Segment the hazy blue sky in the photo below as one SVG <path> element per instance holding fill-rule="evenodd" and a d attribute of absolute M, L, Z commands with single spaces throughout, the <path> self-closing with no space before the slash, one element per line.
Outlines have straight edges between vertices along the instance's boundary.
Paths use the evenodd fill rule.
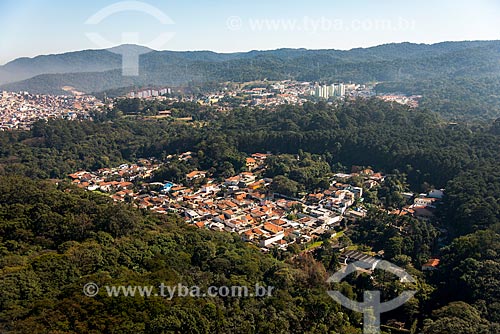
<path fill-rule="evenodd" d="M 144 1 L 156 8 L 155 12 L 167 15 L 173 23 L 163 24 L 147 13 L 130 10 L 121 11 L 107 17 L 95 25 L 84 24 L 90 17 L 105 7 L 120 2 L 103 0 L 70 1 L 54 0 L 0 0 L 0 64 L 21 56 L 31 56 L 92 48 L 110 47 L 129 40 L 121 38 L 123 33 L 133 32 L 138 34 L 140 44 L 147 45 L 162 33 L 173 33 L 173 37 L 156 48 L 174 50 L 210 50 L 222 52 L 245 51 L 256 49 L 274 49 L 283 47 L 300 48 L 325 48 L 346 49 L 403 41 L 430 43 L 452 40 L 473 40 L 500 39 L 500 0 L 462 0 L 359 0 L 355 1 L 317 0 L 310 1 L 276 0 L 253 0 L 249 1 L 227 0 L 198 1 L 193 0 L 171 1 Z M 110 43 L 103 45 L 93 42 L 85 34 L 90 32 L 98 33 Z"/>

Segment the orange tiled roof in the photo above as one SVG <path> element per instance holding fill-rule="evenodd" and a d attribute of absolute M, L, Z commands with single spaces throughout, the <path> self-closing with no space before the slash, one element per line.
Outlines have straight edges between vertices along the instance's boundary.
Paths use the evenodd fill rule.
<path fill-rule="evenodd" d="M 277 225 L 270 223 L 264 223 L 263 228 L 268 231 L 275 233 L 277 233 L 283 231 L 283 228 Z"/>
<path fill-rule="evenodd" d="M 188 178 L 192 178 L 198 175 L 205 174 L 205 172 L 201 171 L 193 171 L 189 173 L 185 176 Z"/>
<path fill-rule="evenodd" d="M 440 259 L 434 258 L 433 259 L 429 259 L 429 261 L 428 262 L 424 264 L 424 266 L 433 267 L 437 267 L 439 265 L 440 261 Z"/>

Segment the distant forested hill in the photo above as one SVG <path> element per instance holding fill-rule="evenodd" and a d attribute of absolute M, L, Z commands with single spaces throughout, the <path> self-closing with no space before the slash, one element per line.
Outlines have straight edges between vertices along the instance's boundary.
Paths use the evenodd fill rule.
<path fill-rule="evenodd" d="M 131 86 L 164 85 L 180 85 L 188 83 L 204 83 L 210 81 L 236 81 L 296 79 L 306 81 L 333 81 L 380 82 L 379 92 L 401 91 L 410 94 L 424 94 L 424 106 L 434 109 L 449 118 L 495 118 L 500 116 L 496 91 L 500 74 L 500 41 L 472 41 L 468 42 L 447 42 L 430 45 L 405 43 L 383 45 L 364 49 L 360 48 L 347 51 L 335 50 L 282 49 L 267 51 L 254 51 L 243 53 L 222 54 L 206 51 L 183 52 L 163 51 L 152 51 L 140 56 L 140 75 L 136 77 L 125 77 L 121 75 L 121 56 L 106 50 L 88 50 L 63 54 L 19 59 L 0 67 L 0 89 L 15 91 L 24 90 L 41 93 L 64 94 L 62 86 L 74 86 L 77 90 L 90 93 Z M 137 48 L 137 46 L 123 46 L 123 48 Z"/>

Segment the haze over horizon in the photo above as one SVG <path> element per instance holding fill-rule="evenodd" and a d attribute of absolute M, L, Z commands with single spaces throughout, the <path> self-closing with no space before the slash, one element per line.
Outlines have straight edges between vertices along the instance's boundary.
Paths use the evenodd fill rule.
<path fill-rule="evenodd" d="M 31 0 L 20 3 L 13 0 L 8 0 L 0 2 L 0 30 L 14 32 L 0 35 L 0 65 L 21 57 L 31 57 L 47 54 L 55 54 L 88 49 L 101 49 L 132 42 L 159 50 L 187 51 L 208 50 L 216 52 L 244 52 L 252 50 L 269 50 L 283 48 L 329 49 L 346 50 L 361 47 L 369 47 L 383 44 L 405 42 L 430 44 L 447 41 L 478 40 L 500 40 L 500 24 L 497 19 L 500 13 L 500 4 L 492 0 L 468 1 L 458 4 L 449 0 L 433 3 L 426 1 L 415 3 L 386 0 L 376 2 L 364 0 L 349 4 L 344 2 L 320 0 L 314 3 L 290 4 L 281 0 L 270 3 L 260 0 L 254 1 L 251 5 L 241 2 L 220 1 L 215 4 L 198 1 L 177 2 L 171 1 L 88 1 L 84 3 L 68 3 L 58 0 L 47 3 Z M 158 41 L 153 41 L 163 34 L 167 34 Z M 90 32 L 99 38 L 89 38 Z"/>

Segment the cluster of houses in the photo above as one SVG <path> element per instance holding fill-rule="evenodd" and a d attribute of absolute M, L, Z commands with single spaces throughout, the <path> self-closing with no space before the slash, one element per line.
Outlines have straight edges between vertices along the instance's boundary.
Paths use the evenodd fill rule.
<path fill-rule="evenodd" d="M 80 117 L 88 118 L 91 110 L 98 110 L 103 104 L 93 96 L 86 95 L 68 96 L 60 96 L 36 94 L 31 94 L 27 92 L 8 92 L 4 91 L 0 93 L 0 130 L 24 129 L 25 130 L 29 129 L 34 122 L 41 119 L 46 120 L 54 118 L 76 119 Z"/>
<path fill-rule="evenodd" d="M 153 174 L 161 165 L 153 159 L 141 159 L 135 164 L 123 164 L 114 168 L 101 168 L 94 172 L 82 171 L 78 171 L 69 175 L 74 185 L 92 191 L 99 191 L 109 193 L 113 193 L 111 197 L 115 200 L 124 200 L 126 195 L 133 197 L 134 193 L 133 189 L 135 180 L 152 178 Z"/>
<path fill-rule="evenodd" d="M 352 185 L 345 181 L 354 175 L 348 174 L 334 174 L 330 188 L 319 192 L 307 194 L 300 198 L 290 198 L 272 193 L 269 189 L 272 179 L 262 176 L 268 154 L 256 153 L 246 159 L 246 171 L 222 180 L 211 179 L 207 172 L 195 170 L 185 175 L 185 179 L 182 183 L 166 182 L 150 182 L 155 172 L 163 164 L 153 159 L 141 159 L 135 164 L 124 164 L 114 168 L 103 168 L 94 172 L 80 171 L 69 175 L 75 185 L 90 190 L 108 193 L 116 201 L 128 201 L 140 207 L 160 213 L 177 213 L 189 223 L 201 228 L 238 233 L 245 240 L 254 243 L 263 249 L 278 247 L 285 249 L 292 243 L 306 243 L 320 237 L 324 232 L 334 236 L 343 219 L 357 219 L 366 215 L 366 210 L 360 208 L 355 204 L 362 201 L 363 189 Z M 363 174 L 367 183 L 373 186 L 383 181 L 383 174 L 370 172 Z M 170 158 L 185 160 L 191 156 L 190 151 Z"/>
<path fill-rule="evenodd" d="M 410 96 L 395 94 L 386 94 L 382 95 L 377 95 L 377 98 L 387 102 L 395 102 L 400 104 L 407 105 L 413 108 L 417 108 L 419 104 L 419 100 L 423 97 L 420 95 L 414 95 Z"/>
<path fill-rule="evenodd" d="M 195 102 L 201 105 L 207 106 L 211 106 L 219 111 L 225 111 L 233 109 L 236 103 L 237 107 L 248 106 L 258 106 L 273 107 L 285 104 L 301 105 L 306 102 L 311 100 L 311 91 L 314 92 L 319 83 L 312 82 L 302 82 L 293 80 L 271 81 L 259 81 L 236 84 L 229 84 L 221 89 L 201 94 L 186 94 L 181 88 L 173 90 L 169 88 L 159 89 L 149 89 L 136 92 L 129 92 L 125 97 L 134 98 L 140 98 L 150 100 L 167 100 L 173 102 Z M 342 84 L 343 88 L 342 96 L 350 98 L 367 97 L 375 96 L 372 87 L 351 83 Z M 167 93 L 169 97 L 164 96 Z M 165 111 L 163 114 L 168 115 Z"/>
<path fill-rule="evenodd" d="M 394 210 L 391 214 L 397 214 L 401 216 L 410 215 L 421 220 L 429 221 L 435 217 L 435 212 L 437 207 L 440 203 L 444 195 L 444 189 L 433 189 L 427 193 L 422 193 L 417 195 L 410 192 L 402 193 L 403 197 L 407 200 L 413 204 L 407 205 L 400 210 Z"/>
<path fill-rule="evenodd" d="M 273 193 L 268 189 L 273 180 L 262 176 L 265 166 L 265 161 L 269 154 L 256 153 L 246 159 L 246 171 L 222 180 L 215 180 L 205 171 L 195 170 L 186 174 L 184 182 L 150 182 L 156 171 L 164 164 L 154 159 L 141 159 L 135 164 L 123 164 L 114 168 L 103 168 L 93 172 L 79 171 L 69 175 L 75 185 L 89 190 L 107 193 L 116 201 L 125 201 L 161 214 L 175 213 L 184 218 L 186 222 L 200 228 L 237 233 L 246 241 L 253 243 L 265 251 L 274 248 L 286 249 L 292 243 L 302 244 L 314 241 L 326 233 L 333 237 L 340 230 L 342 222 L 354 221 L 365 216 L 366 212 L 359 203 L 363 202 L 363 189 L 370 189 L 382 183 L 385 177 L 381 173 L 377 173 L 370 169 L 364 169 L 349 174 L 343 173 L 334 174 L 328 189 L 304 195 L 300 198 L 292 198 Z M 403 193 L 411 204 L 393 214 L 405 215 L 410 214 L 421 219 L 430 219 L 423 209 L 432 212 L 443 196 L 443 190 L 433 190 L 425 194 Z M 343 254 L 342 262 L 349 263 L 354 259 L 375 261 L 377 258 L 367 257 L 362 253 L 352 252 Z M 422 270 L 435 270 L 439 264 L 439 259 L 432 259 L 422 266 Z M 189 160 L 192 155 L 191 151 L 168 157 L 168 159 Z M 362 183 L 362 187 L 352 185 L 350 180 L 354 178 Z"/>

